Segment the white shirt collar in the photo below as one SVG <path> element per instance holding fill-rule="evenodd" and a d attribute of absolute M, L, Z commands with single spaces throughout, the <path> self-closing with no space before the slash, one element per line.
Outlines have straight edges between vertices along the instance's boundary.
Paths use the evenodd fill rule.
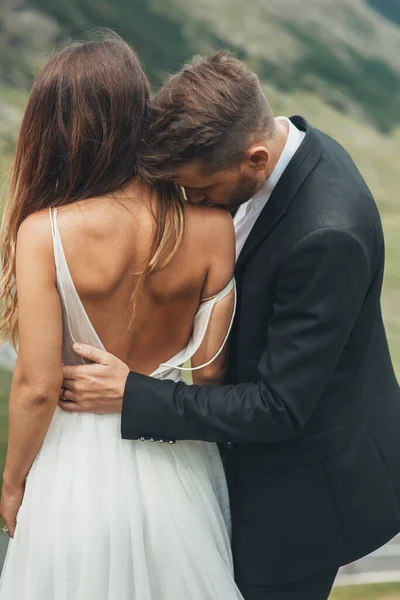
<path fill-rule="evenodd" d="M 301 131 L 286 117 L 278 117 L 277 120 L 281 122 L 285 122 L 289 128 L 289 131 L 286 143 L 279 159 L 274 169 L 264 186 L 265 192 L 270 196 L 293 157 L 303 140 L 305 133 Z"/>
<path fill-rule="evenodd" d="M 279 121 L 284 121 L 288 124 L 289 130 L 288 137 L 285 146 L 274 170 L 263 186 L 252 199 L 240 206 L 235 215 L 234 220 L 236 239 L 236 256 L 238 257 L 253 227 L 282 175 L 300 146 L 305 136 L 304 132 L 297 129 L 291 121 L 285 117 L 278 117 Z"/>
<path fill-rule="evenodd" d="M 285 170 L 301 144 L 305 136 L 305 132 L 301 131 L 286 117 L 281 116 L 276 119 L 287 124 L 289 131 L 286 143 L 279 159 L 272 173 L 260 190 L 247 202 L 240 206 L 235 216 L 235 223 L 237 223 L 250 212 L 261 212 Z"/>

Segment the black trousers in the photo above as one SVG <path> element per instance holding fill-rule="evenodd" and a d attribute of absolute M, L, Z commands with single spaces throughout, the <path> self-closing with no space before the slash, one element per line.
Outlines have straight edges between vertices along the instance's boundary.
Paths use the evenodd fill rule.
<path fill-rule="evenodd" d="M 236 582 L 245 600 L 328 600 L 333 584 L 337 574 L 337 570 L 334 571 L 296 582 L 284 585 L 268 586 L 258 586 L 247 581 L 240 573 L 236 573 Z"/>

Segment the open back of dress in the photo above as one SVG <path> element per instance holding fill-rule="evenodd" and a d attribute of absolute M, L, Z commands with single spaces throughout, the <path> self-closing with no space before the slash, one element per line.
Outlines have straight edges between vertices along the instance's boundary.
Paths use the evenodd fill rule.
<path fill-rule="evenodd" d="M 24 500 L 18 516 L 16 534 L 9 547 L 0 584 L 0 600 L 203 600 L 238 600 L 242 598 L 234 582 L 229 535 L 229 505 L 225 478 L 219 453 L 215 444 L 191 441 L 168 444 L 121 440 L 119 415 L 69 414 L 57 408 L 44 443 L 28 476 Z M 76 290 L 67 264 L 57 224 L 57 215 L 54 209 L 51 215 L 58 289 L 62 303 L 63 321 L 63 364 L 75 364 L 81 360 L 72 350 L 73 341 L 81 341 L 103 349 L 102 343 L 90 321 Z M 233 281 L 218 296 L 203 303 L 195 318 L 192 337 L 186 348 L 160 366 L 151 376 L 179 380 L 182 375 L 182 365 L 192 357 L 202 342 L 215 303 L 233 291 Z"/>
<path fill-rule="evenodd" d="M 57 209 L 53 209 L 50 213 L 57 278 L 57 286 L 62 303 L 63 325 L 63 363 L 68 365 L 77 364 L 85 361 L 73 352 L 72 345 L 76 340 L 101 349 L 105 349 L 98 335 L 89 318 L 75 287 L 66 259 L 57 223 Z M 150 375 L 157 378 L 177 380 L 183 371 L 192 369 L 182 368 L 183 364 L 190 360 L 199 348 L 204 338 L 215 304 L 232 292 L 236 295 L 234 278 L 226 287 L 214 297 L 202 302 L 196 314 L 194 319 L 192 336 L 187 346 L 174 356 L 163 363 Z M 200 369 L 214 361 L 222 350 L 228 338 L 232 325 L 235 312 L 234 308 L 230 324 L 224 341 L 220 349 L 215 356 L 210 358 L 206 365 L 201 365 L 195 369 Z"/>

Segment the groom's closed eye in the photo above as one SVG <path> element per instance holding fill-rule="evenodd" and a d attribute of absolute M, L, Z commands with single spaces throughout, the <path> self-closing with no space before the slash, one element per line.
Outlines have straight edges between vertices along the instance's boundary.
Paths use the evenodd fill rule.
<path fill-rule="evenodd" d="M 185 188 L 186 198 L 187 196 L 188 201 L 195 204 L 199 204 L 203 203 L 208 200 L 207 199 L 207 195 L 205 193 L 203 189 L 199 188 L 198 189 L 194 188 Z"/>

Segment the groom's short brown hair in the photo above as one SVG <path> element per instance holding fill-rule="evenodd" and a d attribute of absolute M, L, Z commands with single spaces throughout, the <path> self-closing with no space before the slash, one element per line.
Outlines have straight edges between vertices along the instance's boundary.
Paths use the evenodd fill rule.
<path fill-rule="evenodd" d="M 182 167 L 194 161 L 201 161 L 207 171 L 212 171 L 231 168 L 241 162 L 254 136 L 261 136 L 268 139 L 273 137 L 275 132 L 275 120 L 269 104 L 262 90 L 258 77 L 241 61 L 228 52 L 221 52 L 209 57 L 196 56 L 176 74 L 170 77 L 153 99 L 143 155 L 144 174 L 153 179 L 174 179 Z"/>

